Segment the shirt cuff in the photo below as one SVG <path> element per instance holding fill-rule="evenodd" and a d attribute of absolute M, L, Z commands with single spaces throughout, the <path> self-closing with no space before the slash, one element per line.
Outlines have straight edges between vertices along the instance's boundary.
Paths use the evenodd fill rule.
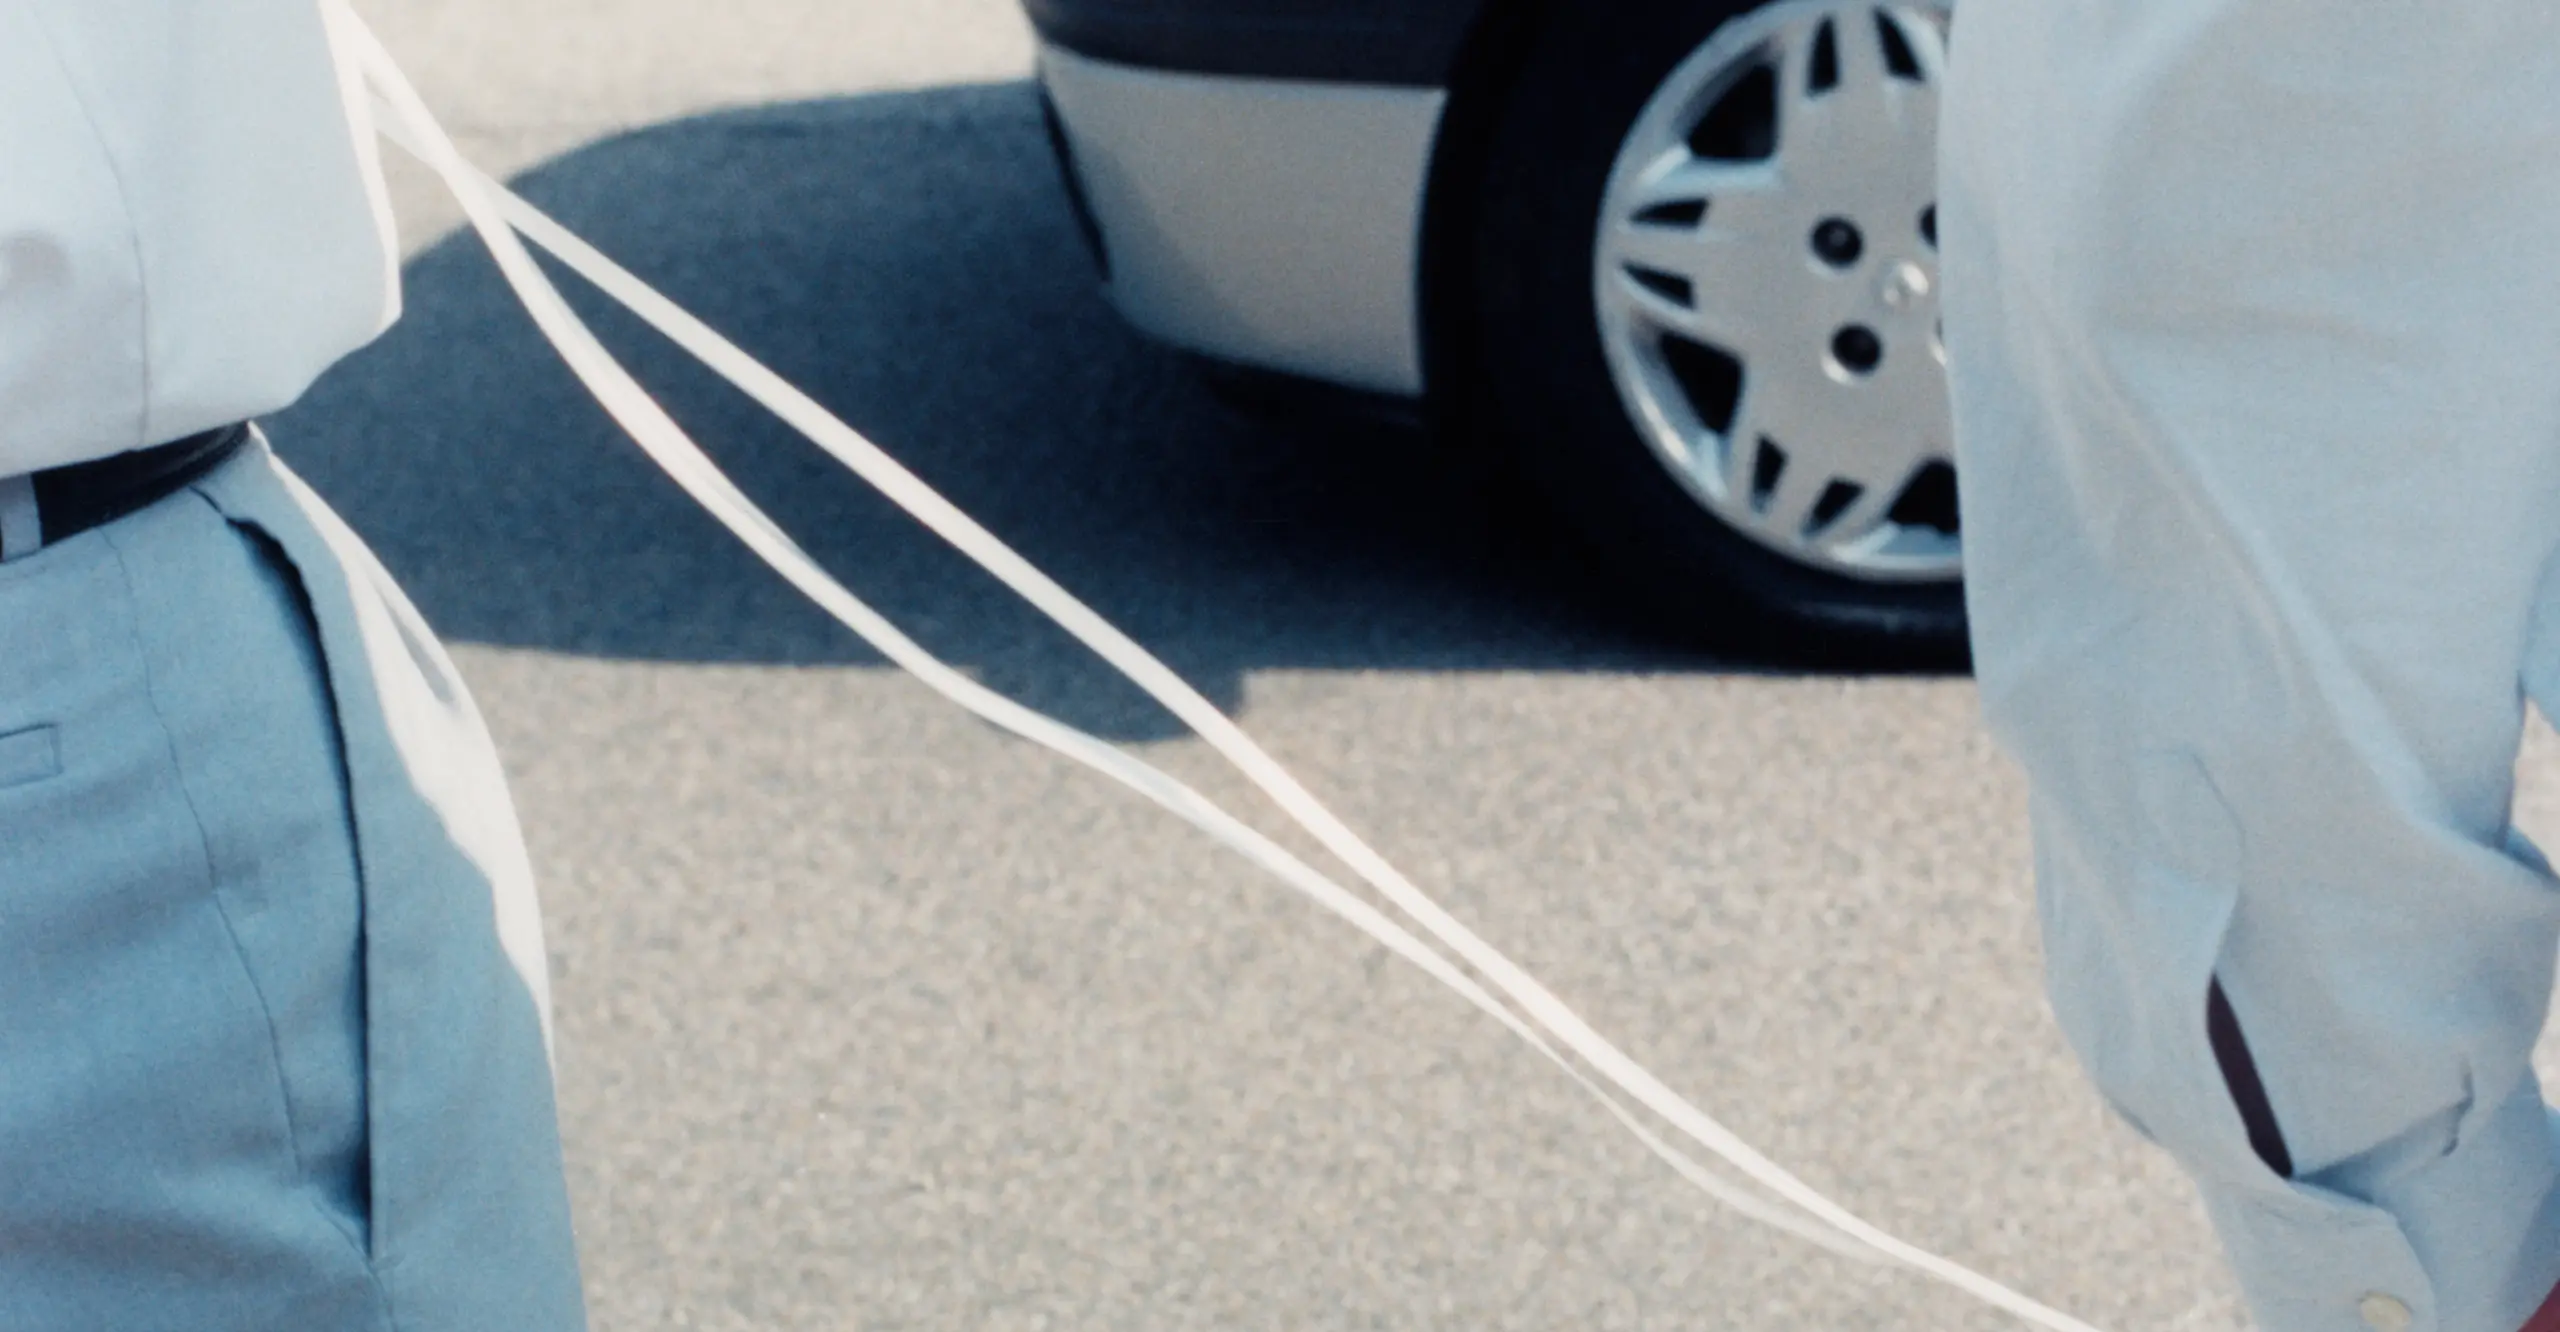
<path fill-rule="evenodd" d="M 2355 1197 L 2319 1182 L 2205 1183 L 2203 1198 L 2262 1332 L 2560 1332 L 2560 1305 L 2552 1302 L 2560 1277 L 2560 1134 L 2533 1078 L 2525 1077 L 2515 1095 L 2489 1113 L 2466 1116 L 2455 1142 L 2378 1180 L 2355 1180 Z"/>

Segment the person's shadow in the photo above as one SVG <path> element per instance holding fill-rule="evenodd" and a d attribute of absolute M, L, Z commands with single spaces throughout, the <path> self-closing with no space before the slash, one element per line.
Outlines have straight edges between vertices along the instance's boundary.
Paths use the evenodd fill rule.
<path fill-rule="evenodd" d="M 1258 426 L 1221 408 L 1179 358 L 1127 332 L 1105 303 L 1063 197 L 1030 86 L 1018 84 L 884 95 L 712 115 L 632 133 L 565 156 L 517 181 L 520 191 L 835 410 L 1231 709 L 1250 668 L 1726 670 L 1599 607 L 1601 588 L 1510 506 L 1488 503 L 1466 468 L 1411 433 L 1370 426 Z M 614 427 L 558 362 L 465 231 L 408 265 L 404 320 L 267 427 L 282 453 L 367 536 L 441 632 L 452 640 L 620 658 L 806 664 L 879 661 L 698 511 Z M 1026 702 L 1110 735 L 1151 738 L 1174 728 L 1150 703 L 823 455 L 562 272 L 580 307 L 678 418 L 833 573 L 936 651 Z"/>

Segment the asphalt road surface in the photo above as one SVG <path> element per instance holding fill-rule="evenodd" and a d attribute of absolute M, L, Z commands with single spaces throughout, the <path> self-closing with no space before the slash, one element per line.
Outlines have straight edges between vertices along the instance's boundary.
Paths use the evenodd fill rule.
<path fill-rule="evenodd" d="M 455 649 L 504 747 L 544 888 L 558 998 L 562 1105 L 591 1303 L 599 1329 L 1512 1328 L 1972 1329 L 2012 1325 L 1918 1279 L 1860 1267 L 1734 1218 L 1657 1163 L 1540 1059 L 1440 989 L 1151 806 L 971 720 L 885 667 L 686 505 L 560 371 L 421 172 L 394 176 L 409 253 L 406 319 L 272 426 L 281 450 L 372 539 Z M 2101 1112 L 2042 1008 L 2018 780 L 1981 733 L 1964 679 L 1813 677 L 1675 652 L 1596 609 L 1603 590 L 1414 440 L 1372 429 L 1254 425 L 1224 412 L 1170 355 L 1123 332 L 1095 291 L 1041 140 L 1025 26 L 1003 0 L 376 1 L 364 6 L 472 155 L 815 393 L 1188 673 L 1427 887 L 1673 1084 L 1868 1218 L 2117 1332 L 2244 1326 L 2198 1209 L 2173 1168 Z M 811 550 L 925 642 L 992 684 L 1117 739 L 1261 815 L 1200 746 L 850 479 L 619 317 L 607 335 Z M 2526 769 L 2529 822 L 2560 811 L 2560 761 L 2540 740 Z"/>

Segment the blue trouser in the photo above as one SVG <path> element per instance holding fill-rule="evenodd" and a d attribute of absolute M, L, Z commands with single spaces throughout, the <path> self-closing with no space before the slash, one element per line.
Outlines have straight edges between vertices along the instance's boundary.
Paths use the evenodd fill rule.
<path fill-rule="evenodd" d="M 114 523 L 0 565 L 0 1326 L 18 1332 L 416 1329 L 564 1331 L 584 1326 L 546 1052 L 541 942 L 522 845 L 487 735 L 440 648 L 360 544 L 257 443 L 186 491 Z"/>

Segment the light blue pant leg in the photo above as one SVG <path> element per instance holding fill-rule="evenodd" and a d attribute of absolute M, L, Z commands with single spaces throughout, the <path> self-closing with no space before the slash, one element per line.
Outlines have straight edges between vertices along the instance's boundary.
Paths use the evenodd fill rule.
<path fill-rule="evenodd" d="M 0 1328 L 572 1330 L 584 1326 L 545 1048 L 539 938 L 521 846 L 488 739 L 442 652 L 352 536 L 257 446 L 184 495 L 0 570 L 0 1324 Z"/>
<path fill-rule="evenodd" d="M 150 529 L 128 554 L 118 533 L 96 532 L 0 567 L 0 729 L 20 752 L 51 757 L 13 765 L 0 795 L 0 1327 L 15 1329 L 355 1329 L 387 1326 L 384 1300 L 367 1264 L 359 891 L 329 694 L 290 573 L 191 494 L 128 526 Z M 136 600 L 136 581 L 157 580 L 151 611 Z"/>

